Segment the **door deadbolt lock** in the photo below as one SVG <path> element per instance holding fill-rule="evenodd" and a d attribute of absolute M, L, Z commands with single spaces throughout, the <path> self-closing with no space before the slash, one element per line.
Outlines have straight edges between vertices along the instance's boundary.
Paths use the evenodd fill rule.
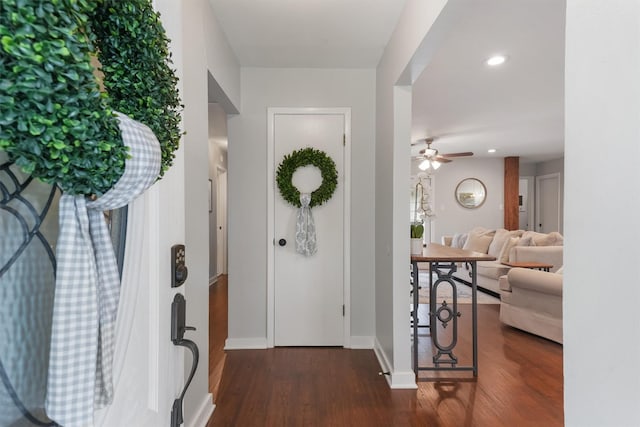
<path fill-rule="evenodd" d="M 181 286 L 186 281 L 188 274 L 188 270 L 186 266 L 185 259 L 185 245 L 174 245 L 171 249 L 171 287 L 173 288 Z"/>
<path fill-rule="evenodd" d="M 282 238 L 278 241 L 279 246 L 283 247 L 284 246 L 285 246 L 287 242 L 286 239 Z"/>

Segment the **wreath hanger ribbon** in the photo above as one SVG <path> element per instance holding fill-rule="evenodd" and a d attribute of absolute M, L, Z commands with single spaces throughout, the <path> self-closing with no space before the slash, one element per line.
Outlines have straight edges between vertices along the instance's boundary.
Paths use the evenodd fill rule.
<path fill-rule="evenodd" d="M 306 256 L 311 256 L 317 252 L 316 235 L 315 225 L 310 206 L 311 196 L 309 193 L 303 193 L 300 197 L 301 206 L 298 211 L 297 215 L 296 230 L 296 252 Z"/>

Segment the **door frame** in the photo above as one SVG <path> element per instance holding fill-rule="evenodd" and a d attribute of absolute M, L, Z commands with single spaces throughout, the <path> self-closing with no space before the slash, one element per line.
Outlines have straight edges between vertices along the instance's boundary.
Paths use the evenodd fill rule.
<path fill-rule="evenodd" d="M 350 241 L 351 193 L 350 188 L 351 182 L 351 108 L 347 107 L 333 108 L 306 108 L 270 107 L 266 110 L 268 115 L 267 132 L 267 218 L 267 330 L 267 348 L 274 348 L 275 322 L 275 271 L 274 267 L 275 235 L 274 213 L 276 192 L 274 156 L 275 134 L 275 117 L 280 114 L 293 115 L 344 115 L 344 132 L 345 136 L 343 181 L 344 185 L 343 204 L 344 208 L 343 217 L 344 228 L 343 241 L 344 258 L 343 277 L 343 301 L 345 309 L 343 320 L 343 344 L 344 348 L 350 348 L 350 326 L 351 322 L 350 287 Z"/>
<path fill-rule="evenodd" d="M 526 213 L 528 225 L 527 230 L 535 231 L 536 227 L 535 216 L 535 212 L 537 204 L 535 198 L 535 176 L 520 176 L 519 180 L 525 180 L 527 183 L 527 188 L 526 209 Z"/>
<path fill-rule="evenodd" d="M 541 220 L 540 216 L 542 203 L 541 198 L 542 195 L 540 189 L 542 180 L 555 179 L 557 192 L 557 216 L 558 230 L 554 230 L 562 233 L 561 226 L 561 213 L 562 207 L 561 203 L 562 199 L 561 194 L 561 174 L 558 172 L 549 174 L 536 176 L 535 181 L 536 190 L 535 188 L 535 216 L 534 231 L 541 232 L 539 225 Z"/>
<path fill-rule="evenodd" d="M 227 205 L 228 175 L 226 175 L 224 187 L 221 185 L 220 176 L 227 173 L 226 169 L 217 164 L 216 169 L 216 278 L 223 274 L 227 274 L 228 266 L 227 252 L 228 248 L 228 214 Z M 220 191 L 224 188 L 224 194 Z M 222 231 L 219 229 L 222 225 Z"/>

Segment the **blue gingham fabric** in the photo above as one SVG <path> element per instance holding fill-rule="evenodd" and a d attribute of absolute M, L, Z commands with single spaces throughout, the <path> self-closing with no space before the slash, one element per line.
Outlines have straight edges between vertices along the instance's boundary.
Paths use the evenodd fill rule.
<path fill-rule="evenodd" d="M 82 196 L 62 195 L 60 201 L 60 229 L 56 251 L 57 269 L 46 403 L 47 415 L 61 425 L 68 427 L 93 426 L 93 410 L 109 404 L 113 398 L 112 369 L 114 346 L 114 334 L 120 289 L 119 273 L 108 229 L 103 212 L 124 206 L 137 197 L 155 182 L 160 170 L 161 152 L 158 140 L 148 127 L 119 113 L 118 118 L 124 144 L 129 147 L 131 158 L 127 159 L 124 173 L 112 189 L 93 202 Z"/>
<path fill-rule="evenodd" d="M 303 192 L 300 197 L 301 206 L 297 212 L 296 229 L 296 252 L 306 256 L 311 256 L 317 252 L 316 235 L 315 225 L 310 206 L 311 195 Z"/>

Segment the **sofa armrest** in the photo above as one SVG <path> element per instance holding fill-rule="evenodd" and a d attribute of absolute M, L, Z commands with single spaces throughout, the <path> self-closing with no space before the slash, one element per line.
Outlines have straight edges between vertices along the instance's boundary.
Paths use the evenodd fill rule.
<path fill-rule="evenodd" d="M 500 291 L 510 292 L 513 290 L 512 289 L 508 280 L 508 274 L 507 276 L 506 274 L 499 277 L 499 287 Z"/>
<path fill-rule="evenodd" d="M 512 290 L 518 288 L 551 295 L 562 296 L 562 288 L 563 276 L 559 274 L 523 268 L 512 268 L 507 275 L 507 279 Z"/>
<path fill-rule="evenodd" d="M 563 266 L 563 246 L 514 246 L 509 253 L 509 262 L 536 262 L 549 264 L 553 265 L 550 271 L 554 272 Z"/>
<path fill-rule="evenodd" d="M 453 237 L 454 236 L 442 236 L 441 239 L 441 243 L 446 246 L 451 246 L 452 241 Z"/>

